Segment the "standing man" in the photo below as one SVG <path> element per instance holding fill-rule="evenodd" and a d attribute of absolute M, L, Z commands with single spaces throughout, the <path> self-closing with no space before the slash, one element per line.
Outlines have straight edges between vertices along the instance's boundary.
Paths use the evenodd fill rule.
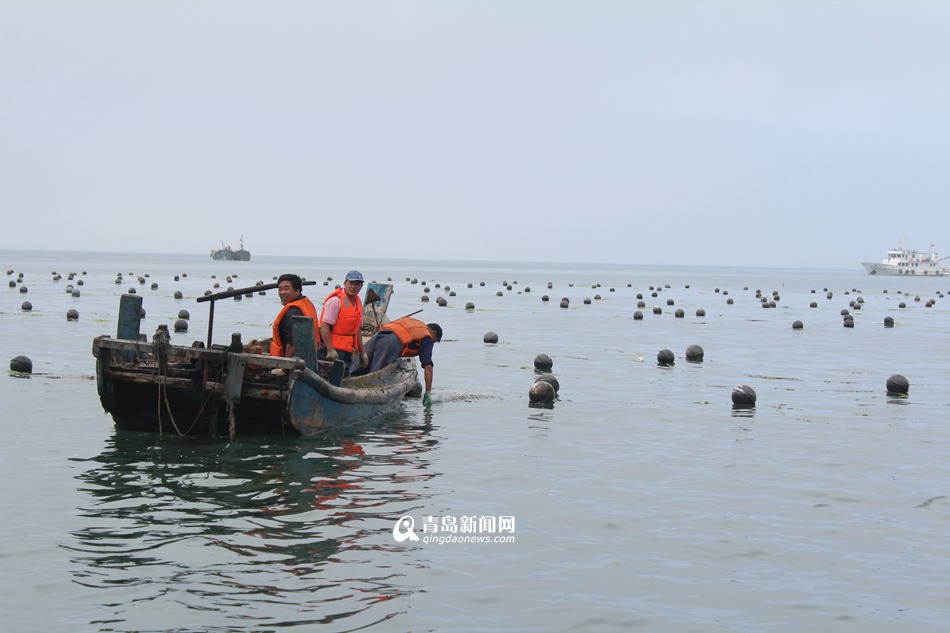
<path fill-rule="evenodd" d="M 425 393 L 423 397 L 423 404 L 427 409 L 431 404 L 431 394 L 434 364 L 432 360 L 433 343 L 441 341 L 442 329 L 438 323 L 426 323 L 411 317 L 403 317 L 385 324 L 368 342 L 366 348 L 369 359 L 368 367 L 360 373 L 367 373 L 381 369 L 402 357 L 419 357 L 424 373 Z"/>
<path fill-rule="evenodd" d="M 293 338 L 292 317 L 296 315 L 309 316 L 314 320 L 315 336 L 317 332 L 317 312 L 311 301 L 302 294 L 302 281 L 300 277 L 294 274 L 283 274 L 278 279 L 278 295 L 283 306 L 272 326 L 272 338 L 269 355 L 289 357 L 294 356 L 295 348 Z"/>
<path fill-rule="evenodd" d="M 361 332 L 363 319 L 363 308 L 359 295 L 364 282 L 362 274 L 357 270 L 347 272 L 342 288 L 337 289 L 327 297 L 323 303 L 319 329 L 322 346 L 318 352 L 318 359 L 334 361 L 341 358 L 348 368 L 357 353 L 360 367 L 364 367 L 369 360 L 364 351 Z"/>

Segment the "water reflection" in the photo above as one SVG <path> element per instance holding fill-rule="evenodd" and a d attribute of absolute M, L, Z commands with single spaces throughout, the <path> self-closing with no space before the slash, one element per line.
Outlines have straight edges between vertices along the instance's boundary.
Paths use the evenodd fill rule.
<path fill-rule="evenodd" d="M 79 489 L 88 495 L 89 503 L 78 510 L 87 525 L 72 533 L 71 554 L 74 582 L 102 592 L 100 630 L 169 630 L 200 619 L 203 630 L 213 630 L 216 617 L 224 630 L 260 630 L 262 626 L 296 626 L 353 617 L 352 629 L 394 616 L 400 608 L 389 601 L 417 590 L 403 581 L 405 565 L 416 566 L 411 550 L 396 546 L 390 535 L 395 519 L 425 505 L 434 473 L 425 455 L 439 444 L 430 434 L 431 416 L 415 427 L 408 424 L 411 413 L 399 412 L 371 431 L 322 438 L 241 438 L 233 442 L 163 439 L 151 434 L 116 432 L 101 454 L 87 460 L 90 468 L 79 476 Z"/>
<path fill-rule="evenodd" d="M 740 405 L 734 404 L 732 407 L 732 411 L 731 416 L 735 418 L 755 418 L 755 407 L 747 405 Z"/>

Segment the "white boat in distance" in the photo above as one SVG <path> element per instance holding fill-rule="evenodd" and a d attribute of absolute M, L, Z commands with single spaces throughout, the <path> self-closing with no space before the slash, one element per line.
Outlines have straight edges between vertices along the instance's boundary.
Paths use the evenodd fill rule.
<path fill-rule="evenodd" d="M 950 267 L 942 266 L 941 262 L 947 258 L 940 258 L 938 254 L 932 250 L 925 252 L 912 249 L 904 249 L 904 238 L 901 238 L 898 247 L 888 250 L 886 258 L 879 262 L 861 262 L 869 275 L 922 275 L 937 276 L 950 275 Z M 933 248 L 933 243 L 929 246 Z"/>

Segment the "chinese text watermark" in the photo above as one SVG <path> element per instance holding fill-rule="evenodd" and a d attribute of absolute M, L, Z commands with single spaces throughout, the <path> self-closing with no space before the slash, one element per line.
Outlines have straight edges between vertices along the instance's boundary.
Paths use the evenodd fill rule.
<path fill-rule="evenodd" d="M 419 525 L 411 515 L 404 515 L 398 519 L 391 532 L 396 542 L 415 541 L 427 544 L 464 543 L 511 543 L 515 541 L 515 516 L 462 515 L 458 516 L 448 515 L 442 516 L 426 515 Z"/>

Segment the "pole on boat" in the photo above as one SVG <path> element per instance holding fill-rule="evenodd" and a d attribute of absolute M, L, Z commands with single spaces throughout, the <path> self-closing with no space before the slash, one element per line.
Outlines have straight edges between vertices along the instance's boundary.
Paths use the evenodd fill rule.
<path fill-rule="evenodd" d="M 380 318 L 379 318 L 376 307 L 376 303 L 381 299 L 373 288 L 370 288 L 367 292 L 364 299 L 365 303 L 370 304 L 374 315 L 377 331 L 381 328 Z"/>
<path fill-rule="evenodd" d="M 209 316 L 206 348 L 210 350 L 212 343 L 212 335 L 213 327 L 214 313 L 215 301 L 210 301 L 209 310 Z"/>
<path fill-rule="evenodd" d="M 402 317 L 399 318 L 405 318 L 410 317 L 422 312 L 423 310 L 424 309 L 420 309 L 405 315 Z"/>
<path fill-rule="evenodd" d="M 207 341 L 207 348 L 210 349 L 212 344 L 212 339 L 214 312 L 214 305 L 217 300 L 243 295 L 250 293 L 263 291 L 277 288 L 278 283 L 273 283 L 269 284 L 264 284 L 238 289 L 234 289 L 212 294 L 201 296 L 196 299 L 197 302 L 210 302 Z M 310 280 L 308 281 L 303 281 L 301 285 L 316 285 L 316 281 Z"/>

